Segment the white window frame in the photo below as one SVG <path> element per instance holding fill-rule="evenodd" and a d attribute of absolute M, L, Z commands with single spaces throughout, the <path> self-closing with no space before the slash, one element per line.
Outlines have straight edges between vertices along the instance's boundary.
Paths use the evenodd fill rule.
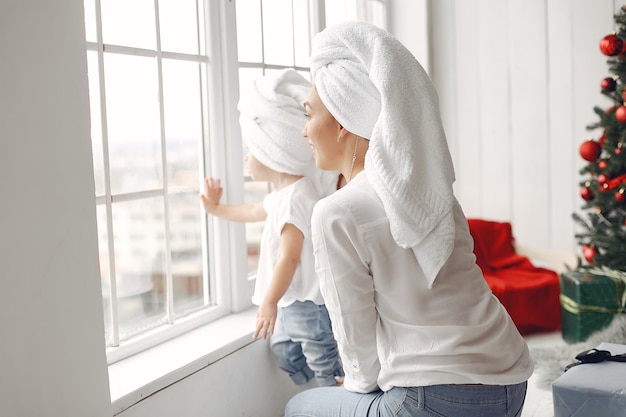
<path fill-rule="evenodd" d="M 212 175 L 227 179 L 225 201 L 236 201 L 242 199 L 242 162 L 240 157 L 230 157 L 242 153 L 237 114 L 236 101 L 233 97 L 238 95 L 237 74 L 227 69 L 237 67 L 236 36 L 234 5 L 233 1 L 203 1 L 207 33 L 205 40 L 207 54 L 198 60 L 207 64 L 206 91 L 202 92 L 208 120 L 204 120 L 204 153 L 200 167 L 203 176 Z M 211 292 L 211 305 L 186 317 L 174 320 L 173 310 L 171 273 L 166 281 L 166 324 L 132 338 L 125 342 L 119 342 L 116 303 L 111 303 L 113 346 L 107 347 L 107 360 L 111 364 L 229 314 L 243 310 L 251 305 L 250 298 L 253 284 L 246 277 L 245 231 L 241 225 L 221 221 L 202 215 L 205 246 L 203 259 L 209 264 L 204 268 L 205 281 Z M 87 42 L 87 50 L 98 53 L 100 89 L 100 106 L 106 177 L 108 178 L 107 160 L 106 97 L 103 62 L 104 50 L 108 53 L 121 53 L 126 55 L 155 56 L 159 62 L 162 57 L 181 58 L 177 54 L 108 45 L 103 45 L 99 12 L 100 0 L 96 0 L 97 42 Z M 105 194 L 96 197 L 96 204 L 106 207 L 109 220 L 107 226 L 108 236 L 113 236 L 111 213 L 113 201 L 131 200 L 148 194 L 163 197 L 168 196 L 167 183 L 164 189 L 116 195 L 112 195 L 109 181 L 105 181 Z M 108 268 L 111 275 L 111 300 L 116 298 L 115 259 L 110 255 Z M 114 254 L 113 238 L 109 238 L 108 252 Z M 171 254 L 167 253 L 165 263 L 168 270 L 171 262 Z M 168 203 L 165 197 L 165 216 L 168 217 Z M 161 132 L 161 144 L 164 149 L 164 134 Z M 206 247 L 212 248 L 212 254 L 207 254 Z M 188 56 L 180 56 L 185 60 L 194 60 Z M 210 57 L 215 57 L 215 63 L 209 62 Z M 162 91 L 159 99 L 163 102 Z"/>

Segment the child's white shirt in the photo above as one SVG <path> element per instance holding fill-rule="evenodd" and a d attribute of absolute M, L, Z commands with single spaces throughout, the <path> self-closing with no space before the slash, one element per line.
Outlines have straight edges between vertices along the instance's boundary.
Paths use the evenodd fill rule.
<path fill-rule="evenodd" d="M 285 307 L 296 301 L 304 301 L 309 300 L 319 305 L 324 304 L 319 288 L 319 282 L 315 273 L 313 249 L 311 239 L 311 217 L 314 205 L 320 199 L 312 183 L 306 176 L 284 188 L 270 193 L 262 201 L 267 215 L 261 239 L 258 269 L 254 294 L 251 301 L 257 305 L 261 304 L 272 279 L 274 267 L 280 255 L 280 234 L 286 224 L 291 224 L 301 231 L 304 237 L 300 259 L 289 288 L 278 303 L 278 307 Z"/>

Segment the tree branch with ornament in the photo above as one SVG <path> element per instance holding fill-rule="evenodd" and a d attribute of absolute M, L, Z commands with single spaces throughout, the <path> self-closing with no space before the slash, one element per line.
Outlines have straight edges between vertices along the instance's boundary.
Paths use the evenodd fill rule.
<path fill-rule="evenodd" d="M 600 83 L 600 93 L 612 100 L 612 104 L 608 108 L 594 107 L 598 121 L 587 126 L 588 130 L 602 132 L 598 138 L 589 137 L 579 146 L 579 154 L 588 163 L 579 171 L 583 178 L 580 182 L 580 195 L 584 202 L 581 208 L 586 216 L 574 212 L 573 217 L 581 230 L 575 235 L 587 265 L 582 267 L 605 267 L 626 272 L 626 154 L 625 150 L 626 134 L 626 9 L 622 8 L 614 17 L 618 30 L 603 37 L 600 41 L 600 52 L 608 58 L 607 62 L 610 75 L 603 78 Z"/>

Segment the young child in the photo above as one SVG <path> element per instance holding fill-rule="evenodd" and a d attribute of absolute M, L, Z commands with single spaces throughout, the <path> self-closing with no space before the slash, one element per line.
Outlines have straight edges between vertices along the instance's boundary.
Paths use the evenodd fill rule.
<path fill-rule="evenodd" d="M 227 220 L 243 222 L 265 221 L 261 239 L 259 261 L 253 303 L 259 306 L 253 338 L 270 336 L 270 346 L 278 361 L 280 368 L 287 372 L 296 384 L 304 384 L 314 376 L 319 386 L 335 386 L 343 372 L 329 316 L 320 293 L 318 280 L 315 274 L 310 229 L 311 213 L 316 202 L 335 188 L 337 175 L 316 169 L 309 144 L 300 134 L 306 120 L 301 108 L 311 84 L 295 70 L 287 69 L 274 74 L 257 79 L 248 91 L 244 91 L 239 104 L 241 130 L 249 150 L 244 159 L 253 180 L 270 182 L 273 190 L 260 203 L 227 205 L 219 204 L 223 191 L 219 179 L 206 178 L 201 198 L 206 212 Z"/>

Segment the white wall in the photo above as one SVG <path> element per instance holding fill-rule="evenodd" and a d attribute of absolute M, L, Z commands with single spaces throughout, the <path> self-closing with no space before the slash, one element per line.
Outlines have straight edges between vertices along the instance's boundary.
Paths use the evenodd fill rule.
<path fill-rule="evenodd" d="M 578 153 L 578 147 L 591 133 L 584 127 L 597 120 L 592 108 L 596 105 L 609 107 L 608 100 L 600 94 L 600 81 L 609 74 L 605 56 L 599 52 L 599 39 L 614 30 L 613 13 L 622 4 L 611 0 L 430 0 L 430 73 L 439 91 L 443 117 L 455 164 L 457 180 L 455 190 L 467 216 L 511 221 L 518 242 L 543 249 L 580 252 L 574 241 L 575 226 L 570 215 L 582 206 L 583 201 L 579 196 L 579 171 L 583 162 Z"/>
<path fill-rule="evenodd" d="M 154 394 L 148 399 L 140 402 L 117 416 L 122 417 L 279 417 L 283 415 L 286 402 L 302 388 L 291 382 L 287 374 L 280 370 L 265 341 L 258 340 L 178 382 Z M 313 386 L 309 384 L 304 387 Z"/>
<path fill-rule="evenodd" d="M 91 160 L 85 48 L 81 0 L 48 1 L 44 0 L 3 0 L 0 4 L 0 314 L 3 320 L 0 335 L 0 415 L 8 417 L 52 416 L 77 417 L 110 417 L 110 404 L 103 332 L 102 308 L 97 257 L 94 189 Z"/>
<path fill-rule="evenodd" d="M 111 415 L 103 340 L 103 328 L 97 266 L 95 216 L 89 137 L 86 69 L 81 0 L 5 0 L 0 3 L 0 291 L 0 314 L 3 319 L 0 347 L 0 416 L 107 417 Z M 578 193 L 578 146 L 588 135 L 584 127 L 595 119 L 591 107 L 603 103 L 598 84 L 607 74 L 605 58 L 598 53 L 598 40 L 613 29 L 613 0 L 438 0 L 429 2 L 431 54 L 428 58 L 431 75 L 439 90 L 444 119 L 457 171 L 457 193 L 468 215 L 511 220 L 519 241 L 550 249 L 572 249 L 574 229 L 569 216 L 581 203 Z M 122 412 L 123 417 L 137 417 L 230 415 L 275 417 L 293 388 L 284 375 L 272 367 L 265 344 L 253 343 Z M 413 38 L 406 20 L 400 27 L 402 39 L 419 49 L 424 40 Z M 405 19 L 415 19 L 414 10 L 409 7 Z M 413 36 L 423 37 L 422 27 Z"/>

